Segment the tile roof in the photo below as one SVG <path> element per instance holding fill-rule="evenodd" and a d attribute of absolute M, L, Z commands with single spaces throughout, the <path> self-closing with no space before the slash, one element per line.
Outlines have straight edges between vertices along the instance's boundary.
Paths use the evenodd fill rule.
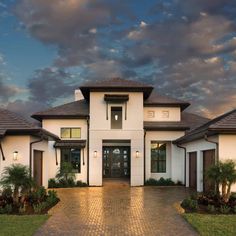
<path fill-rule="evenodd" d="M 190 113 L 186 112 L 182 112 L 181 116 L 181 120 L 179 123 L 178 121 L 172 122 L 149 122 L 145 121 L 144 124 L 144 128 L 147 130 L 190 130 L 194 129 L 210 120 L 209 119 Z"/>
<path fill-rule="evenodd" d="M 94 88 L 99 88 L 108 87 L 106 88 L 119 87 L 142 88 L 144 87 L 153 88 L 152 86 L 138 81 L 124 79 L 117 77 L 116 78 L 112 78 L 103 80 L 91 81 L 86 83 L 79 87 L 81 88 L 85 87 Z"/>
<path fill-rule="evenodd" d="M 87 101 L 83 99 L 84 100 L 80 100 L 72 102 L 62 105 L 43 111 L 39 112 L 33 114 L 32 117 L 40 121 L 44 118 L 52 118 L 50 119 L 57 118 L 85 118 L 89 116 L 89 106 Z"/>
<path fill-rule="evenodd" d="M 124 91 L 139 92 L 143 92 L 144 96 L 145 99 L 149 97 L 153 89 L 153 86 L 149 85 L 146 84 L 141 82 L 119 78 L 113 78 L 109 79 L 96 81 L 92 81 L 84 84 L 79 87 L 85 99 L 89 100 L 89 92 L 92 91 L 110 91 L 108 92 L 117 91 Z"/>
<path fill-rule="evenodd" d="M 6 134 L 30 134 L 35 135 L 40 133 L 40 132 L 47 136 L 53 137 L 54 138 L 58 138 L 57 136 L 35 125 L 24 119 L 24 118 L 17 114 L 10 111 L 4 109 L 0 109 L 0 136 L 2 137 Z"/>
<path fill-rule="evenodd" d="M 0 109 L 0 130 L 15 129 L 22 129 L 35 128 L 36 126 L 29 122 L 25 120 L 25 119 L 18 115 L 14 113 L 4 109 Z"/>
<path fill-rule="evenodd" d="M 203 138 L 206 134 L 208 135 L 212 135 L 220 133 L 232 133 L 236 134 L 236 109 L 233 110 L 215 118 L 209 121 L 197 128 L 193 130 L 184 136 L 176 140 L 175 139 L 175 143 L 180 143 L 178 144 L 184 143 L 198 139 L 199 139 Z"/>
<path fill-rule="evenodd" d="M 155 91 L 153 91 L 149 97 L 149 98 L 144 101 L 144 106 L 168 106 L 166 105 L 173 106 L 180 106 L 181 108 L 182 111 L 190 105 L 190 103 L 177 99 L 175 99 L 165 95 L 162 95 L 158 93 Z"/>

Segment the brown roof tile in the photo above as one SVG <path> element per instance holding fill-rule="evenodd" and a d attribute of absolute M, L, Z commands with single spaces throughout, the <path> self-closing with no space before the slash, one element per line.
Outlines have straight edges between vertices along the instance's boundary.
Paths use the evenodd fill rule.
<path fill-rule="evenodd" d="M 89 116 L 89 106 L 87 101 L 85 100 L 79 100 L 73 102 L 58 106 L 44 111 L 38 112 L 32 115 L 32 117 L 40 121 L 44 118 L 52 119 L 55 118 L 85 118 Z"/>
<path fill-rule="evenodd" d="M 204 135 L 213 135 L 219 133 L 236 133 L 236 109 L 233 110 L 215 118 L 198 127 L 179 139 L 175 140 L 175 143 L 184 143 L 198 139 L 200 139 L 204 137 Z"/>
<path fill-rule="evenodd" d="M 85 99 L 89 100 L 89 92 L 92 91 L 111 91 L 109 92 L 118 91 L 124 91 L 143 92 L 144 96 L 145 99 L 149 97 L 153 89 L 154 88 L 150 85 L 145 84 L 141 82 L 119 78 L 112 78 L 110 79 L 97 81 L 93 81 L 86 83 L 79 87 Z"/>
<path fill-rule="evenodd" d="M 182 112 L 181 117 L 181 121 L 171 122 L 144 122 L 144 128 L 147 130 L 191 130 L 196 128 L 208 121 L 209 121 L 209 119 L 190 113 L 186 112 Z"/>
<path fill-rule="evenodd" d="M 43 135 L 49 136 L 56 139 L 58 138 L 57 136 L 33 124 L 23 118 L 19 115 L 10 111 L 4 109 L 0 109 L 0 136 L 2 137 L 6 134 L 28 134 L 37 135 L 40 133 L 45 134 Z"/>
<path fill-rule="evenodd" d="M 182 111 L 190 105 L 190 103 L 177 99 L 175 99 L 165 95 L 162 95 L 154 91 L 153 91 L 149 97 L 149 98 L 144 101 L 144 106 L 180 106 L 181 108 Z"/>

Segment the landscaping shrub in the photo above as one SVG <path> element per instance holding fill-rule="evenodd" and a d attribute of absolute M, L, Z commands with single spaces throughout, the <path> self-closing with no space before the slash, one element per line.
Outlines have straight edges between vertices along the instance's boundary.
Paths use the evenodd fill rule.
<path fill-rule="evenodd" d="M 145 185 L 152 186 L 172 186 L 176 185 L 175 182 L 174 182 L 169 178 L 165 179 L 162 177 L 158 180 L 152 178 L 148 179 L 145 183 Z"/>
<path fill-rule="evenodd" d="M 48 180 L 48 188 L 57 188 L 57 183 L 55 178 L 52 178 Z"/>
<path fill-rule="evenodd" d="M 63 188 L 80 187 L 86 187 L 89 186 L 85 183 L 81 181 L 79 181 L 75 182 L 74 179 L 70 178 L 66 180 L 62 178 L 62 179 L 57 180 L 55 179 L 49 179 L 48 186 L 50 188 Z"/>
<path fill-rule="evenodd" d="M 0 214 L 12 214 L 10 213 L 19 214 L 31 214 L 36 213 L 38 214 L 43 212 L 46 213 L 48 209 L 55 205 L 59 200 L 55 191 L 51 191 L 47 192 L 45 188 L 41 186 L 36 188 L 32 180 L 29 176 L 28 168 L 20 164 L 16 164 L 6 168 L 5 169 L 3 176 L 1 180 L 1 184 L 4 188 L 0 196 Z"/>
<path fill-rule="evenodd" d="M 233 209 L 233 213 L 235 213 L 236 215 L 236 206 L 234 206 Z"/>
<path fill-rule="evenodd" d="M 57 197 L 57 192 L 53 190 L 49 190 L 48 193 L 47 199 L 46 200 L 49 205 L 55 205 L 59 200 L 58 195 Z"/>
<path fill-rule="evenodd" d="M 196 211 L 198 207 L 198 203 L 197 200 L 191 199 L 190 197 L 185 199 L 184 199 L 181 204 L 181 206 L 185 209 L 192 211 Z"/>
<path fill-rule="evenodd" d="M 77 181 L 76 184 L 77 187 L 87 187 L 88 186 L 87 183 L 81 182 L 83 181 Z"/>
<path fill-rule="evenodd" d="M 229 206 L 225 205 L 221 205 L 219 211 L 220 209 L 220 213 L 224 214 L 228 214 L 230 212 L 231 208 Z"/>
<path fill-rule="evenodd" d="M 210 205 L 210 203 L 207 207 L 208 212 L 213 213 L 217 212 L 216 211 L 216 209 L 214 205 Z"/>

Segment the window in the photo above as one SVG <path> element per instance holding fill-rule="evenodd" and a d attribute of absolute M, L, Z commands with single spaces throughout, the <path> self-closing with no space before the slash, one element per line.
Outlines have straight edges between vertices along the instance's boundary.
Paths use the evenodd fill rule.
<path fill-rule="evenodd" d="M 122 129 L 122 107 L 111 107 L 111 129 Z"/>
<path fill-rule="evenodd" d="M 80 173 L 81 171 L 81 150 L 79 149 L 78 149 L 65 148 L 61 149 L 61 163 L 66 162 L 71 163 L 71 164 L 73 168 L 73 173 Z"/>
<path fill-rule="evenodd" d="M 61 128 L 61 138 L 81 138 L 81 129 L 79 128 Z"/>
<path fill-rule="evenodd" d="M 154 118 L 155 116 L 155 111 L 148 111 L 148 118 Z"/>
<path fill-rule="evenodd" d="M 151 144 L 151 172 L 154 173 L 165 173 L 166 171 L 166 143 L 161 143 L 154 141 L 152 141 Z"/>

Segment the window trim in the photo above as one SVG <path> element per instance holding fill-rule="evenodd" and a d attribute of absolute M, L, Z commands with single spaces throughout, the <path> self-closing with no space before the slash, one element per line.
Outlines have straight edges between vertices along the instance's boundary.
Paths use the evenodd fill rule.
<path fill-rule="evenodd" d="M 152 147 L 150 146 L 151 147 L 150 150 L 151 154 L 150 152 L 150 163 L 151 161 L 150 165 L 151 163 L 150 168 L 150 172 L 156 174 L 160 174 L 167 173 L 167 142 L 163 141 L 159 141 L 159 140 L 157 141 L 153 140 L 150 142 L 151 146 L 153 141 L 154 142 L 158 144 L 162 143 L 165 144 L 166 147 L 165 152 L 165 161 L 161 160 L 162 161 L 158 160 L 152 160 Z M 165 162 L 165 171 L 159 171 L 158 168 L 158 163 L 160 162 Z M 155 171 L 153 171 L 152 164 L 152 162 L 156 162 L 157 163 L 157 167 Z"/>
<path fill-rule="evenodd" d="M 81 127 L 61 127 L 60 130 L 60 138 L 65 139 L 81 139 Z M 70 129 L 70 137 L 62 137 L 62 129 Z M 72 137 L 72 129 L 79 129 L 80 131 L 80 137 Z"/>

